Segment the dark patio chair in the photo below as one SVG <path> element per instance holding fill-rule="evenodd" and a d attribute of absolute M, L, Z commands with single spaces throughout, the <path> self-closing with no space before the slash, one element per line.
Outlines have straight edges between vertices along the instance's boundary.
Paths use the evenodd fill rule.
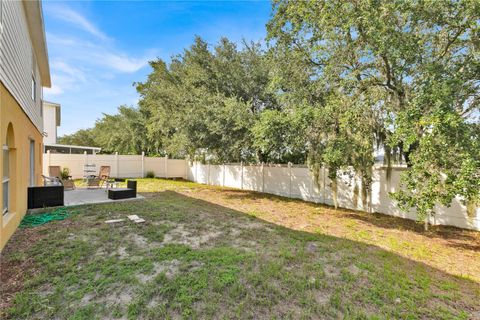
<path fill-rule="evenodd" d="M 87 179 L 87 183 L 88 187 L 102 187 L 105 182 L 109 180 L 110 176 L 111 167 L 109 166 L 101 166 L 99 170 L 99 174 L 97 175 L 89 176 Z"/>

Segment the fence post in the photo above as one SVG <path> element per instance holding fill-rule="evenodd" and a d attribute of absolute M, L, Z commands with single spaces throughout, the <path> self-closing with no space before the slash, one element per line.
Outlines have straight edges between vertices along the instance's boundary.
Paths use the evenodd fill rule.
<path fill-rule="evenodd" d="M 325 168 L 323 165 L 322 168 L 321 167 L 323 174 L 322 172 L 323 178 L 323 203 L 326 203 L 326 175 Z"/>
<path fill-rule="evenodd" d="M 165 155 L 164 160 L 165 177 L 167 180 L 168 176 L 168 155 Z"/>
<path fill-rule="evenodd" d="M 188 176 L 189 162 L 187 158 L 185 158 L 185 180 L 188 180 Z"/>
<path fill-rule="evenodd" d="M 262 180 L 262 184 L 261 191 L 263 194 L 264 190 L 264 162 L 262 162 L 261 165 Z"/>
<path fill-rule="evenodd" d="M 198 173 L 197 169 L 198 165 L 197 167 L 197 162 L 195 159 L 194 163 L 195 169 L 194 182 L 197 182 Z"/>
<path fill-rule="evenodd" d="M 47 164 L 47 171 L 46 175 L 48 175 L 48 168 L 51 164 L 51 155 L 50 157 L 51 153 L 50 150 L 47 150 L 47 161 L 48 159 Z"/>
<path fill-rule="evenodd" d="M 226 166 L 224 162 L 223 167 L 223 173 L 222 182 L 223 180 L 222 185 L 224 188 L 225 184 L 225 176 Z"/>
<path fill-rule="evenodd" d="M 142 150 L 141 157 L 141 169 L 142 173 L 141 174 L 142 178 L 145 178 L 144 162 L 144 160 L 145 152 L 143 151 Z"/>
<path fill-rule="evenodd" d="M 243 162 L 241 162 L 241 188 L 243 191 L 243 175 L 244 169 L 243 170 L 244 165 L 243 167 Z"/>
<path fill-rule="evenodd" d="M 119 176 L 120 169 L 119 168 L 119 161 L 118 152 L 115 152 L 115 159 L 116 175 L 117 179 Z"/>
<path fill-rule="evenodd" d="M 88 156 L 86 151 L 84 151 L 84 164 L 82 170 L 83 168 L 83 174 L 85 179 L 85 174 L 86 174 L 85 170 L 89 169 L 85 166 L 88 164 Z M 87 175 L 89 175 L 88 173 Z"/>
<path fill-rule="evenodd" d="M 210 179 L 211 165 L 209 161 L 207 168 L 207 185 L 210 185 Z"/>
<path fill-rule="evenodd" d="M 291 162 L 288 162 L 289 178 L 289 198 L 293 197 L 292 196 L 292 177 Z"/>

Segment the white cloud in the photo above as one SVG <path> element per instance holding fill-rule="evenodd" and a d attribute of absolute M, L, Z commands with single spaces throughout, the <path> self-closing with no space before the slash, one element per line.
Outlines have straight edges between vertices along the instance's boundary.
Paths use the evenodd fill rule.
<path fill-rule="evenodd" d="M 151 50 L 141 57 L 133 57 L 129 55 L 103 43 L 99 44 L 74 38 L 70 36 L 64 37 L 51 33 L 47 33 L 47 42 L 56 50 L 60 51 L 63 60 L 74 61 L 83 65 L 97 66 L 110 71 L 121 73 L 134 73 L 147 66 L 149 60 L 155 57 L 155 50 Z"/>
<path fill-rule="evenodd" d="M 131 51 L 131 49 L 119 49 L 117 41 L 106 34 L 92 23 L 65 5 L 59 8 L 56 4 L 48 3 L 44 5 L 47 21 L 52 18 L 56 20 L 52 25 L 54 29 L 47 23 L 47 31 L 46 35 L 50 60 L 52 87 L 44 90 L 45 98 L 62 104 L 62 111 L 66 115 L 62 119 L 61 133 L 66 133 L 69 129 L 94 123 L 95 119 L 101 116 L 101 112 L 114 113 L 119 105 L 138 102 L 138 95 L 132 83 L 140 80 L 144 77 L 143 72 L 149 61 L 157 56 L 158 50 L 147 50 L 140 52 Z M 104 41 L 105 37 L 112 41 Z M 75 28 L 70 27 L 75 22 Z"/>
<path fill-rule="evenodd" d="M 52 69 L 56 72 L 58 72 L 68 76 L 74 79 L 81 80 L 79 81 L 85 82 L 86 80 L 85 73 L 81 70 L 78 68 L 74 67 L 63 61 L 61 61 L 55 60 L 51 65 Z"/>
<path fill-rule="evenodd" d="M 133 73 L 141 69 L 147 65 L 149 58 L 142 58 L 138 59 L 129 57 L 123 54 L 107 53 L 105 52 L 98 55 L 99 61 L 104 65 L 114 70 L 121 72 L 129 73 Z"/>
<path fill-rule="evenodd" d="M 52 84 L 51 88 L 44 88 L 44 94 L 52 96 L 56 96 L 62 94 L 64 92 L 62 88 L 59 86 L 55 84 Z"/>
<path fill-rule="evenodd" d="M 71 90 L 78 87 L 82 83 L 87 83 L 87 77 L 85 73 L 80 68 L 74 67 L 67 63 L 63 61 L 57 60 L 53 60 L 51 63 L 52 88 L 45 88 L 45 93 L 48 95 L 53 95 L 55 96 L 63 94 L 67 90 Z"/>
<path fill-rule="evenodd" d="M 65 6 L 53 5 L 55 6 L 47 6 L 47 13 L 53 17 L 57 19 L 65 21 L 91 34 L 100 39 L 105 40 L 110 39 L 92 23 L 88 19 L 81 15 L 77 12 Z"/>

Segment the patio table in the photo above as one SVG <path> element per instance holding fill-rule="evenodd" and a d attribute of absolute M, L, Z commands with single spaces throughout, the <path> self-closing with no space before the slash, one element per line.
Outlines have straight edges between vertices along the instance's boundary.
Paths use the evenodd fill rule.
<path fill-rule="evenodd" d="M 119 182 L 114 180 L 115 179 L 111 179 L 111 180 L 106 181 L 106 189 L 118 188 L 119 184 Z"/>

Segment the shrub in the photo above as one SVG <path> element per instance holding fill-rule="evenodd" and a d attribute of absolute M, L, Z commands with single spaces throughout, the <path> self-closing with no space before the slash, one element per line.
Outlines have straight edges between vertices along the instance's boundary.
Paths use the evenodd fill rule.
<path fill-rule="evenodd" d="M 64 180 L 68 179 L 70 175 L 70 169 L 66 167 L 61 171 L 61 178 Z"/>
<path fill-rule="evenodd" d="M 155 176 L 154 172 L 152 171 L 147 171 L 146 176 L 146 178 L 154 178 Z"/>

